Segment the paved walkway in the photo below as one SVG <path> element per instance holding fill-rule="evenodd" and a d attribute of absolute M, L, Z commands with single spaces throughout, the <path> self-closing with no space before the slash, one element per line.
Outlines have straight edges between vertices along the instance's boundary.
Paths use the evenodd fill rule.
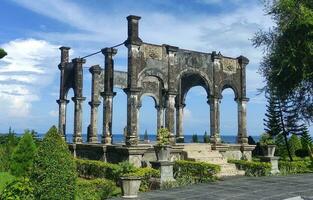
<path fill-rule="evenodd" d="M 158 199 L 167 200 L 176 199 L 183 200 L 192 199 L 196 200 L 209 199 L 216 200 L 220 199 L 229 200 L 277 200 L 287 199 L 298 200 L 302 199 L 309 200 L 313 200 L 313 174 L 304 174 L 300 175 L 282 176 L 260 177 L 232 177 L 225 180 L 207 184 L 199 184 L 186 187 L 167 190 L 160 190 L 144 193 L 140 193 L 138 199 L 143 200 L 153 200 Z"/>

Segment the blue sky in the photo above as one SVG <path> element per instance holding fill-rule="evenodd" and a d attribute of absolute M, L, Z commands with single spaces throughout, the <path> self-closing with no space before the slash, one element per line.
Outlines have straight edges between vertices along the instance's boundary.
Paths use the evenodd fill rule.
<path fill-rule="evenodd" d="M 71 47 L 71 58 L 82 56 L 122 42 L 127 38 L 127 22 L 125 17 L 132 14 L 141 16 L 140 27 L 140 36 L 145 42 L 161 44 L 171 44 L 181 48 L 207 52 L 220 51 L 223 55 L 235 57 L 243 55 L 250 59 L 250 63 L 247 68 L 247 90 L 249 99 L 247 121 L 249 135 L 258 135 L 263 132 L 263 121 L 266 101 L 263 94 L 257 96 L 257 89 L 264 85 L 262 78 L 257 72 L 259 63 L 262 57 L 261 50 L 253 48 L 250 40 L 258 29 L 267 29 L 273 25 L 271 19 L 263 14 L 263 7 L 258 0 L 253 1 L 235 0 L 131 0 L 92 0 L 86 1 L 72 0 L 2 0 L 0 10 L 0 46 L 6 50 L 9 55 L 0 61 L 0 102 L 2 106 L 0 114 L 0 132 L 6 132 L 10 126 L 17 132 L 21 132 L 27 128 L 34 129 L 40 132 L 45 132 L 52 125 L 57 123 L 58 106 L 55 100 L 58 99 L 59 85 L 59 72 L 57 67 L 60 54 L 58 47 L 63 46 Z M 209 107 L 206 101 L 205 91 L 200 87 L 194 87 L 187 93 L 184 122 L 184 134 L 202 134 L 209 129 Z M 223 98 L 221 104 L 221 134 L 226 135 L 237 135 L 237 108 L 232 90 L 228 89 L 223 92 Z M 141 134 L 147 129 L 149 134 L 154 134 L 156 130 L 156 112 L 152 98 L 144 96 L 140 113 L 140 130 Z M 117 95 L 114 99 L 113 133 L 121 133 L 126 123 L 126 96 L 121 89 L 116 89 Z M 89 123 L 90 108 L 87 103 L 90 99 L 91 77 L 88 70 L 84 70 L 84 94 L 87 98 L 84 105 L 83 127 L 85 131 Z M 116 56 L 115 69 L 127 71 L 126 63 L 127 53 L 125 47 L 120 47 Z M 73 102 L 68 105 L 68 120 L 67 133 L 71 133 L 73 129 Z M 95 64 L 103 65 L 103 55 L 98 55 L 88 59 L 85 66 L 89 67 Z M 99 131 L 102 118 L 100 107 L 99 118 Z M 74 93 L 69 93 L 70 98 Z"/>

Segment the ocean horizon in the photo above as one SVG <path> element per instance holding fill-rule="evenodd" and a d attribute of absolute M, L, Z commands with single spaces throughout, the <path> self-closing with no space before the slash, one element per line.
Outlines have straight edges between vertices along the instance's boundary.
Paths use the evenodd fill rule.
<path fill-rule="evenodd" d="M 221 140 L 222 138 L 223 143 L 236 143 L 237 139 L 237 136 L 235 135 L 221 135 Z M 125 142 L 124 135 L 122 134 L 113 134 L 112 143 L 121 143 Z M 186 134 L 185 137 L 185 143 L 192 143 L 192 135 Z M 72 143 L 73 139 L 73 134 L 67 134 L 66 136 L 66 140 L 68 143 Z M 155 142 L 156 140 L 156 135 L 152 134 L 154 135 L 149 134 L 151 135 L 148 135 L 148 140 L 152 142 Z M 198 135 L 197 134 L 199 143 L 203 143 L 203 135 Z M 87 134 L 82 134 L 82 136 L 83 142 L 87 142 Z M 256 141 L 254 142 L 258 142 L 260 137 L 261 136 L 250 136 Z M 37 136 L 40 140 L 41 139 L 43 138 L 45 134 L 39 133 L 38 132 Z M 98 141 L 102 141 L 101 140 L 102 135 L 97 135 L 98 137 Z M 143 141 L 144 139 L 144 135 L 140 135 L 140 140 Z M 24 134 L 16 133 L 17 136 L 21 136 Z"/>

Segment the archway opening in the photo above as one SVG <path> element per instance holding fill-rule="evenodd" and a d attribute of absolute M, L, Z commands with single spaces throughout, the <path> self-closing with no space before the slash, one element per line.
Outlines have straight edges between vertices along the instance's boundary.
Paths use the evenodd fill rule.
<path fill-rule="evenodd" d="M 150 96 L 143 96 L 141 99 L 141 106 L 139 112 L 139 123 L 138 134 L 140 138 L 140 140 L 150 140 L 148 141 L 156 140 L 157 126 L 157 112 L 155 107 L 156 105 L 154 98 Z M 145 131 L 147 134 L 147 136 L 145 136 Z"/>
<path fill-rule="evenodd" d="M 188 90 L 185 99 L 185 106 L 183 110 L 183 124 L 184 142 L 197 142 L 195 139 L 196 137 L 199 142 L 204 142 L 204 138 L 205 132 L 209 137 L 210 133 L 210 108 L 207 102 L 207 91 L 203 87 L 199 86 L 195 86 Z"/>
<path fill-rule="evenodd" d="M 116 94 L 113 99 L 113 111 L 112 116 L 113 114 L 112 125 L 112 142 L 115 143 L 121 143 L 125 141 L 124 133 L 126 129 L 127 123 L 127 96 L 123 90 L 124 89 L 118 88 L 113 88 L 116 93 Z M 101 128 L 98 130 L 101 130 L 101 135 L 102 133 L 103 125 L 102 120 L 103 122 L 103 107 L 102 105 L 101 118 Z"/>
<path fill-rule="evenodd" d="M 238 122 L 237 105 L 237 104 L 234 99 L 235 99 L 235 94 L 234 90 L 230 88 L 227 88 L 222 91 L 222 97 L 220 105 L 220 132 L 222 141 L 226 143 L 236 143 L 237 139 Z"/>
<path fill-rule="evenodd" d="M 73 89 L 69 89 L 66 96 L 67 100 L 69 100 L 69 103 L 67 104 L 66 111 L 66 128 L 65 133 L 66 141 L 69 143 L 73 143 L 74 125 L 74 102 L 72 100 L 73 96 L 74 98 L 74 93 Z"/>

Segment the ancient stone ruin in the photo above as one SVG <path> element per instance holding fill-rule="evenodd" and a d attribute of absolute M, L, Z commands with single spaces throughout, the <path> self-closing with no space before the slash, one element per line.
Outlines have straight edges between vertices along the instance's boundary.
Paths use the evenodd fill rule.
<path fill-rule="evenodd" d="M 75 105 L 74 118 L 73 149 L 77 155 L 98 159 L 115 160 L 114 156 L 118 151 L 120 160 L 125 159 L 138 164 L 149 157 L 148 153 L 151 146 L 138 144 L 138 131 L 139 111 L 141 104 L 141 97 L 145 95 L 153 97 L 157 111 L 157 128 L 165 127 L 171 132 L 171 138 L 173 159 L 181 158 L 184 146 L 177 143 L 184 140 L 182 127 L 183 112 L 185 104 L 185 97 L 189 89 L 195 86 L 202 86 L 206 90 L 208 103 L 210 108 L 210 138 L 212 149 L 219 151 L 228 157 L 238 157 L 245 155 L 249 158 L 254 147 L 247 145 L 246 114 L 246 104 L 248 100 L 246 96 L 246 67 L 250 60 L 243 56 L 235 58 L 227 57 L 215 52 L 206 53 L 182 49 L 165 44 L 160 45 L 145 43 L 139 36 L 139 23 L 140 17 L 131 15 L 127 17 L 128 23 L 128 37 L 124 43 L 128 51 L 128 72 L 114 71 L 114 56 L 118 50 L 114 48 L 105 48 L 101 50 L 105 58 L 105 64 L 104 69 L 97 65 L 90 67 L 89 71 L 92 75 L 92 88 L 90 106 L 90 124 L 88 128 L 88 142 L 82 145 L 82 105 L 86 99 L 83 95 L 83 65 L 86 59 L 80 58 L 69 60 L 69 47 L 61 47 L 61 62 L 59 66 L 61 76 L 60 81 L 60 97 L 57 101 L 59 105 L 59 131 L 65 138 L 66 122 L 66 106 L 69 101 L 67 95 L 70 88 L 74 90 L 73 101 Z M 238 144 L 228 145 L 221 144 L 220 133 L 220 118 L 219 107 L 222 91 L 226 88 L 231 88 L 234 92 L 236 101 L 238 105 Z M 112 144 L 112 118 L 114 87 L 122 88 L 127 95 L 127 125 L 125 145 L 118 145 Z M 103 104 L 103 130 L 97 130 L 98 107 Z M 102 132 L 102 140 L 98 142 L 97 135 Z"/>

